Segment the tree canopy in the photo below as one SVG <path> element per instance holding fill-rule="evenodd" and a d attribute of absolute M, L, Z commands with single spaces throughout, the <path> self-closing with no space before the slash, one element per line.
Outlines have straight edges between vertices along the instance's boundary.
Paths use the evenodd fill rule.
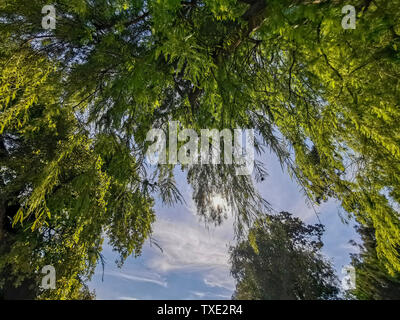
<path fill-rule="evenodd" d="M 44 1 L 13 0 L 0 2 L 0 90 L 1 236 L 10 240 L 1 257 L 0 268 L 12 268 L 15 275 L 28 274 L 47 261 L 58 261 L 61 271 L 59 297 L 67 297 L 73 288 L 82 286 L 65 280 L 89 278 L 100 255 L 102 241 L 106 235 L 115 249 L 121 253 L 121 262 L 132 253 L 139 254 L 142 244 L 151 233 L 151 224 L 154 220 L 153 197 L 158 195 L 168 205 L 182 199 L 173 176 L 174 165 L 163 165 L 150 169 L 146 166 L 145 155 L 148 145 L 146 134 L 151 128 L 164 128 L 169 121 L 176 120 L 184 127 L 199 131 L 205 128 L 214 129 L 254 128 L 257 136 L 256 149 L 261 155 L 268 148 L 277 155 L 283 166 L 298 182 L 311 202 L 317 204 L 330 198 L 338 199 L 346 211 L 363 223 L 370 222 L 375 231 L 377 257 L 390 274 L 400 272 L 398 249 L 400 242 L 400 219 L 396 206 L 400 201 L 400 110 L 399 106 L 400 38 L 399 0 L 353 0 L 357 13 L 356 30 L 344 30 L 341 24 L 344 1 L 274 0 L 53 0 L 57 15 L 55 30 L 44 30 L 42 25 Z M 252 176 L 236 176 L 230 165 L 184 166 L 198 211 L 207 221 L 222 222 L 223 215 L 211 206 L 212 196 L 216 191 L 227 199 L 237 220 L 238 234 L 269 206 L 255 189 Z M 257 162 L 255 179 L 263 179 L 267 172 L 266 166 Z"/>
<path fill-rule="evenodd" d="M 236 281 L 236 289 L 233 298 L 240 300 L 304 300 L 333 299 L 338 296 L 337 280 L 332 265 L 319 253 L 323 245 L 321 239 L 324 229 L 322 225 L 306 225 L 299 219 L 286 212 L 282 212 L 276 215 L 268 215 L 257 220 L 249 232 L 248 238 L 231 248 L 232 273 Z"/>

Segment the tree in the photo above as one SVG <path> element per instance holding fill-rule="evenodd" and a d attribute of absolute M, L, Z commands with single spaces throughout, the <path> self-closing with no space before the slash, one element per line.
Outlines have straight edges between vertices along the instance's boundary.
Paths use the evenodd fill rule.
<path fill-rule="evenodd" d="M 355 269 L 356 273 L 356 285 L 354 290 L 349 290 L 348 293 L 360 300 L 398 300 L 400 297 L 400 274 L 398 273 L 391 275 L 379 259 L 377 255 L 376 246 L 377 246 L 374 228 L 366 226 L 357 226 L 357 231 L 360 235 L 363 242 L 362 245 L 358 245 L 360 253 L 352 255 L 352 265 Z"/>
<path fill-rule="evenodd" d="M 377 255 L 391 274 L 399 272 L 400 219 L 395 204 L 400 203 L 399 78 L 400 22 L 398 10 L 399 0 L 354 0 L 357 13 L 357 30 L 343 30 L 341 9 L 346 1 L 272 0 L 111 0 L 53 0 L 57 13 L 56 30 L 43 30 L 41 9 L 47 1 L 14 0 L 0 3 L 1 50 L 14 59 L 28 50 L 33 53 L 19 73 L 18 80 L 25 79 L 27 89 L 21 100 L 12 92 L 23 92 L 13 88 L 11 64 L 4 57 L 1 108 L 1 129 L 10 132 L 28 129 L 27 111 L 37 106 L 36 98 L 44 105 L 53 105 L 48 114 L 58 113 L 61 105 L 70 124 L 69 134 L 56 149 L 53 143 L 48 152 L 60 153 L 66 179 L 84 175 L 79 183 L 58 179 L 62 164 L 52 155 L 32 178 L 35 182 L 30 189 L 13 187 L 17 180 L 7 182 L 17 193 L 8 195 L 19 210 L 10 217 L 20 223 L 27 219 L 36 226 L 43 226 L 53 215 L 52 210 L 65 213 L 73 209 L 77 218 L 91 219 L 94 210 L 103 211 L 104 226 L 112 226 L 112 240 L 125 257 L 139 247 L 150 233 L 152 196 L 158 195 L 168 204 L 182 199 L 174 183 L 173 166 L 162 165 L 148 171 L 144 161 L 147 147 L 146 134 L 152 128 L 165 128 L 169 120 L 179 120 L 182 126 L 199 131 L 204 128 L 215 129 L 254 128 L 257 136 L 256 148 L 260 153 L 269 148 L 277 155 L 283 166 L 298 182 L 311 202 L 317 204 L 331 197 L 338 199 L 345 210 L 357 217 L 360 223 L 371 222 L 376 231 Z M 249 177 L 241 179 L 235 176 L 231 166 L 223 165 L 215 167 L 185 166 L 199 212 L 208 221 L 222 222 L 224 214 L 209 209 L 209 197 L 218 187 L 232 205 L 239 233 L 266 209 L 266 201 L 261 198 Z M 26 79 L 42 79 L 43 68 L 35 65 L 39 56 L 52 71 L 48 76 L 55 88 L 47 91 Z M 51 208 L 42 200 L 52 196 L 57 184 L 68 199 Z M 133 245 L 129 240 L 134 225 L 140 227 Z M 124 227 L 125 212 L 129 212 L 130 232 Z M 35 142 L 46 141 L 38 130 L 34 133 Z M 48 126 L 52 117 L 40 116 L 44 126 Z M 258 178 L 264 178 L 266 171 L 260 164 Z M 207 178 L 217 173 L 215 184 L 207 183 Z M 77 210 L 83 204 L 89 211 Z M 10 157 L 6 152 L 6 162 L 11 164 Z M 116 201 L 122 193 L 124 202 Z M 78 197 L 72 190 L 79 188 Z M 21 103 L 14 107 L 16 98 Z"/>
<path fill-rule="evenodd" d="M 233 298 L 241 300 L 299 300 L 332 299 L 336 298 L 338 293 L 337 280 L 332 265 L 319 253 L 323 245 L 321 238 L 323 231 L 323 225 L 306 225 L 299 219 L 286 212 L 282 212 L 276 215 L 268 215 L 259 219 L 249 231 L 248 238 L 230 249 L 233 276 L 237 282 Z"/>
<path fill-rule="evenodd" d="M 131 254 L 139 255 L 143 243 L 151 231 L 151 224 L 154 219 L 152 208 L 153 200 L 141 192 L 141 179 L 134 174 L 137 164 L 131 158 L 127 149 L 113 148 L 115 136 L 104 136 L 93 142 L 69 106 L 58 106 L 61 85 L 58 75 L 46 58 L 27 48 L 2 57 L 0 85 L 2 106 L 1 155 L 0 160 L 1 174 L 0 273 L 1 294 L 5 297 L 16 296 L 29 298 L 56 299 L 84 299 L 93 297 L 85 283 L 92 275 L 101 255 L 102 245 L 106 235 L 110 243 L 121 255 L 121 263 Z M 55 266 L 57 281 L 56 290 L 39 290 L 42 268 L 47 265 Z M 11 293 L 19 288 L 19 293 Z"/>

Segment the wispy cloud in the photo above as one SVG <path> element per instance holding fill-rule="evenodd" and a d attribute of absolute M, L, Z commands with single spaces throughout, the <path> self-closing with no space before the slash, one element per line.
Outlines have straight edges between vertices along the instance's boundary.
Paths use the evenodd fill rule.
<path fill-rule="evenodd" d="M 189 221 L 179 221 L 171 222 L 160 218 L 157 222 L 154 229 L 154 235 L 163 249 L 163 253 L 157 252 L 149 259 L 148 266 L 156 272 L 163 273 L 178 271 L 183 272 L 199 272 L 203 274 L 203 278 L 206 284 L 212 284 L 213 287 L 219 287 L 231 290 L 233 287 L 233 280 L 230 275 L 228 247 L 233 238 L 233 232 L 232 225 L 229 221 L 221 228 L 210 230 L 192 220 L 196 219 L 193 215 Z"/>
<path fill-rule="evenodd" d="M 119 272 L 107 272 L 106 275 L 108 275 L 137 282 L 143 282 L 152 283 L 166 288 L 168 284 L 167 283 L 166 281 L 161 278 L 158 274 L 143 274 L 133 275 L 125 273 Z"/>
<path fill-rule="evenodd" d="M 225 299 L 227 300 L 231 298 L 231 296 L 230 295 L 216 294 L 217 293 L 206 291 L 208 292 L 203 292 L 191 291 L 190 293 L 195 297 L 199 299 L 203 299 L 206 297 L 213 297 Z"/>
<path fill-rule="evenodd" d="M 210 273 L 206 275 L 204 279 L 204 283 L 208 286 L 214 288 L 220 288 L 225 289 L 231 292 L 234 290 L 235 286 L 234 287 L 234 282 L 229 273 L 228 271 L 227 273 L 223 272 L 219 271 L 219 272 Z"/>

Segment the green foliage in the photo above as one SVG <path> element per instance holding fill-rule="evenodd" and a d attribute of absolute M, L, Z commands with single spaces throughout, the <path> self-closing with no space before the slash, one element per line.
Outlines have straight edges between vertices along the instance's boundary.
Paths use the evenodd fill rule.
<path fill-rule="evenodd" d="M 400 241 L 400 221 L 397 206 L 400 202 L 399 62 L 400 36 L 399 0 L 352 1 L 357 13 L 357 30 L 343 30 L 341 24 L 344 1 L 268 0 L 167 1 L 151 0 L 53 0 L 57 10 L 57 25 L 55 30 L 44 31 L 41 26 L 43 1 L 14 0 L 0 3 L 0 49 L 1 53 L 0 118 L 1 139 L 6 145 L 1 152 L 3 212 L 10 201 L 19 208 L 11 215 L 16 228 L 22 222 L 25 237 L 27 226 L 43 236 L 43 228 L 62 227 L 68 214 L 78 224 L 70 230 L 69 244 L 84 238 L 85 251 L 92 246 L 100 248 L 101 231 L 106 230 L 114 246 L 124 258 L 132 252 L 139 253 L 141 245 L 150 232 L 153 219 L 152 196 L 159 195 L 167 204 L 181 199 L 175 186 L 172 166 L 160 166 L 150 172 L 146 171 L 144 156 L 147 148 L 146 135 L 150 128 L 164 128 L 169 120 L 179 120 L 184 127 L 195 129 L 255 128 L 257 135 L 256 151 L 272 150 L 287 170 L 299 183 L 310 200 L 317 204 L 332 197 L 340 201 L 344 209 L 363 223 L 370 222 L 375 230 L 378 259 L 392 275 L 400 271 L 398 248 Z M 235 177 L 231 166 L 187 168 L 199 214 L 209 221 L 222 222 L 225 213 L 209 209 L 209 196 L 217 191 L 228 200 L 237 219 L 239 234 L 264 210 L 265 204 L 254 188 L 252 179 Z M 262 179 L 266 172 L 258 165 L 257 177 Z"/>
<path fill-rule="evenodd" d="M 13 279 L 13 285 L 18 286 L 28 280 L 36 279 L 35 297 L 43 299 L 74 299 L 91 298 L 84 282 L 91 277 L 100 258 L 104 238 L 108 235 L 109 243 L 121 254 L 121 263 L 131 254 L 139 255 L 142 245 L 151 232 L 151 224 L 154 220 L 152 199 L 141 192 L 142 185 L 135 160 L 127 149 L 112 148 L 112 142 L 118 138 L 111 134 L 98 137 L 95 141 L 89 137 L 89 132 L 83 128 L 70 105 L 55 102 L 61 95 L 58 71 L 46 71 L 52 69 L 44 57 L 37 57 L 34 51 L 27 49 L 4 62 L 1 86 L 3 94 L 2 115 L 6 115 L 1 136 L 2 151 L 0 161 L 1 169 L 1 237 L 2 235 L 0 266 L 2 285 L 10 286 L 9 279 Z M 46 265 L 52 265 L 56 268 L 57 289 L 42 292 L 38 289 L 41 268 Z M 13 59 L 20 61 L 21 68 L 12 65 Z"/>
<path fill-rule="evenodd" d="M 330 263 L 324 259 L 320 252 L 322 245 L 321 238 L 323 231 L 323 225 L 306 225 L 299 219 L 285 212 L 275 215 L 268 215 L 256 221 L 253 227 L 249 230 L 248 239 L 240 242 L 230 250 L 231 254 L 232 274 L 237 282 L 233 298 L 241 300 L 301 300 L 332 299 L 336 298 L 338 293 L 336 276 Z"/>
<path fill-rule="evenodd" d="M 393 275 L 389 274 L 383 263 L 378 258 L 376 249 L 377 245 L 374 228 L 364 226 L 360 226 L 356 229 L 360 235 L 363 242 L 359 247 L 361 253 L 352 255 L 352 264 L 356 271 L 356 287 L 354 290 L 350 290 L 348 293 L 360 300 L 398 300 L 400 297 L 400 272 Z"/>

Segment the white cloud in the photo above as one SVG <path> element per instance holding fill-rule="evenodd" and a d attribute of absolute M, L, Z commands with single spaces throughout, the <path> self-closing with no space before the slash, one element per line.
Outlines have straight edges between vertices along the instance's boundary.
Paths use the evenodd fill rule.
<path fill-rule="evenodd" d="M 220 288 L 222 288 L 230 291 L 234 291 L 235 285 L 234 287 L 234 282 L 228 270 L 228 272 L 220 272 L 222 271 L 207 274 L 205 278 L 204 277 L 204 282 L 207 286 L 215 288 L 215 287 Z"/>
<path fill-rule="evenodd" d="M 191 291 L 190 293 L 197 298 L 202 299 L 203 299 L 206 297 L 213 297 L 220 298 L 224 299 L 229 300 L 231 299 L 231 295 L 215 294 L 217 293 L 209 292 L 203 292 Z"/>
<path fill-rule="evenodd" d="M 191 291 L 191 295 L 192 294 L 197 297 L 199 298 L 203 298 L 209 293 L 205 292 L 201 292 Z"/>
<path fill-rule="evenodd" d="M 163 250 L 163 253 L 154 249 L 153 254 L 149 259 L 147 263 L 148 267 L 157 272 L 198 272 L 202 273 L 205 283 L 215 287 L 225 288 L 229 290 L 233 290 L 233 280 L 230 273 L 228 246 L 233 239 L 233 229 L 231 221 L 226 221 L 223 226 L 212 229 L 208 229 L 196 222 L 196 218 L 190 214 L 188 219 L 172 222 L 159 218 L 154 227 L 154 235 Z"/>
<path fill-rule="evenodd" d="M 116 277 L 133 281 L 138 282 L 146 282 L 155 284 L 166 288 L 167 286 L 167 282 L 161 278 L 161 276 L 155 273 L 146 273 L 140 272 L 142 273 L 137 273 L 137 275 L 131 275 L 126 273 L 116 272 L 107 272 L 104 274 Z"/>

